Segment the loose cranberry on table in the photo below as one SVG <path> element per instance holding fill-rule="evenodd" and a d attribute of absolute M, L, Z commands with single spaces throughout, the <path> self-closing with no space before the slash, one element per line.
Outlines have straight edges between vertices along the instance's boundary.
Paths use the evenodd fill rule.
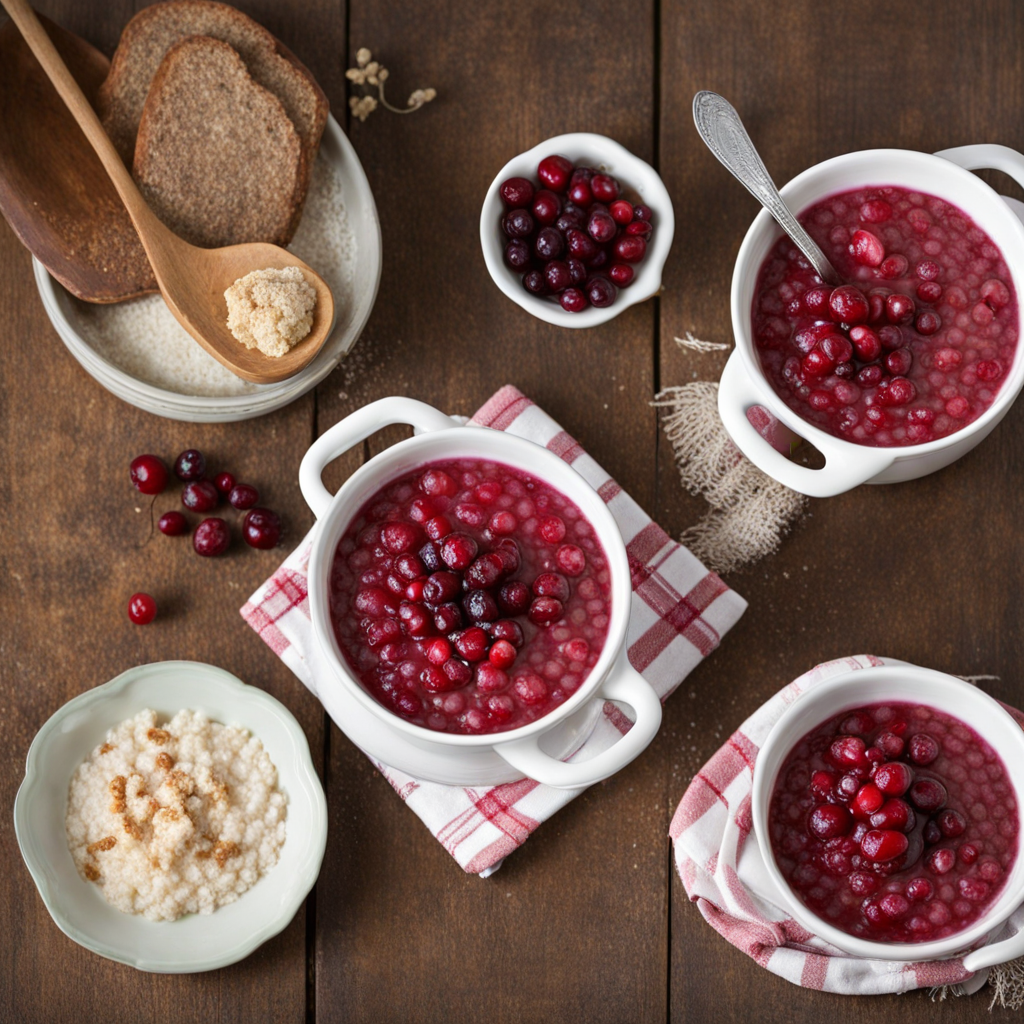
<path fill-rule="evenodd" d="M 214 483 L 218 491 L 222 495 L 227 496 L 235 486 L 236 481 L 233 475 L 228 472 L 222 472 L 216 476 Z"/>
<path fill-rule="evenodd" d="M 141 592 L 133 595 L 130 599 L 128 607 L 128 614 L 131 621 L 136 624 L 141 625 L 148 624 L 155 618 L 157 610 L 156 602 L 150 595 Z"/>
<path fill-rule="evenodd" d="M 180 453 L 175 462 L 174 471 L 180 480 L 186 483 L 202 479 L 206 472 L 206 460 L 202 453 L 197 450 L 191 449 Z"/>
<path fill-rule="evenodd" d="M 827 288 L 788 238 L 781 238 L 760 267 L 752 312 L 754 339 L 765 375 L 778 395 L 803 419 L 834 435 L 856 443 L 878 446 L 915 445 L 945 437 L 979 418 L 992 404 L 1013 365 L 1020 331 L 1018 302 L 1005 260 L 991 239 L 959 208 L 937 197 L 896 187 L 879 187 L 839 193 L 806 209 L 799 218 L 846 282 L 837 288 Z"/>
<path fill-rule="evenodd" d="M 228 548 L 230 544 L 230 531 L 228 525 L 223 519 L 212 517 L 203 520 L 197 527 L 193 535 L 193 546 L 197 554 L 206 557 L 214 557 L 222 555 Z"/>
<path fill-rule="evenodd" d="M 220 495 L 215 485 L 207 480 L 196 480 L 186 484 L 182 492 L 182 504 L 189 510 L 202 513 L 213 510 L 219 503 Z"/>
<path fill-rule="evenodd" d="M 143 494 L 154 495 L 161 493 L 166 488 L 169 478 L 169 473 L 166 465 L 159 457 L 151 454 L 144 454 L 134 458 L 130 465 L 130 478 L 133 486 Z"/>
<path fill-rule="evenodd" d="M 280 540 L 281 534 L 281 523 L 279 517 L 269 509 L 261 508 L 254 508 L 246 514 L 243 523 L 243 536 L 247 544 L 254 548 L 266 550 L 276 547 Z"/>
<path fill-rule="evenodd" d="M 228 496 L 229 503 L 235 508 L 241 510 L 246 510 L 255 506 L 259 500 L 259 494 L 256 488 L 250 485 L 243 483 L 239 483 L 232 488 Z"/>
<path fill-rule="evenodd" d="M 1018 854 L 1019 812 L 1005 766 L 991 746 L 971 728 L 951 715 L 923 705 L 895 703 L 872 705 L 841 714 L 804 736 L 782 763 L 769 809 L 770 842 L 778 867 L 798 897 L 815 913 L 847 933 L 869 940 L 889 942 L 922 942 L 940 939 L 965 929 L 978 920 L 998 897 Z"/>
<path fill-rule="evenodd" d="M 188 519 L 179 511 L 174 510 L 163 514 L 158 521 L 158 528 L 160 532 L 168 536 L 178 536 L 186 534 L 189 529 Z"/>
<path fill-rule="evenodd" d="M 339 644 L 355 676 L 380 704 L 418 725 L 440 731 L 481 734 L 516 728 L 550 712 L 577 691 L 598 659 L 607 635 L 610 607 L 610 583 L 606 556 L 589 522 L 567 497 L 521 470 L 483 459 L 434 462 L 391 482 L 370 499 L 356 515 L 337 546 L 330 578 L 330 615 Z"/>
<path fill-rule="evenodd" d="M 621 198 L 622 188 L 617 179 L 588 167 L 574 167 L 565 157 L 554 155 L 542 159 L 537 170 L 540 186 L 522 177 L 509 178 L 498 189 L 506 208 L 500 224 L 506 239 L 503 258 L 512 269 L 523 272 L 522 286 L 533 295 L 551 297 L 569 312 L 581 312 L 590 306 L 603 307 L 613 304 L 619 288 L 629 287 L 636 273 L 631 265 L 643 260 L 653 229 L 651 208 Z"/>

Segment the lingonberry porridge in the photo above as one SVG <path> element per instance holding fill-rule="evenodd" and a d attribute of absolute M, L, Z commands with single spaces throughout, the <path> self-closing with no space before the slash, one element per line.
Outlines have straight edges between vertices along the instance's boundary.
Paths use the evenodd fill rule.
<path fill-rule="evenodd" d="M 999 756 L 981 736 L 955 717 L 924 705 L 894 703 L 871 705 L 839 715 L 807 734 L 791 751 L 780 770 L 769 809 L 770 840 L 776 862 L 795 894 L 815 913 L 851 935 L 875 941 L 912 943 L 938 940 L 972 926 L 998 897 L 1018 853 L 1019 814 L 1011 781 Z"/>
<path fill-rule="evenodd" d="M 496 462 L 469 458 L 429 463 L 381 488 L 359 511 L 338 543 L 328 588 L 332 622 L 340 646 L 356 677 L 380 704 L 416 724 L 437 731 L 480 735 L 517 728 L 551 712 L 578 690 L 599 657 L 607 635 L 611 601 L 608 561 L 591 524 L 566 496 L 523 471 Z"/>
<path fill-rule="evenodd" d="M 846 283 L 828 288 L 787 236 L 780 239 L 760 268 L 752 312 L 754 339 L 765 374 L 779 396 L 802 418 L 835 436 L 864 445 L 895 446 L 919 444 L 947 436 L 977 419 L 990 407 L 1010 371 L 1019 338 L 1018 300 L 1004 257 L 990 237 L 956 206 L 935 196 L 893 186 L 864 188 L 836 194 L 806 209 L 799 218 Z"/>

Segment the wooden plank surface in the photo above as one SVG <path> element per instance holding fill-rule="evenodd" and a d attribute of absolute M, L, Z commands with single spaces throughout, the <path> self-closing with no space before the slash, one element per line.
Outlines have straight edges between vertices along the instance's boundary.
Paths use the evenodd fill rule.
<path fill-rule="evenodd" d="M 351 410 L 386 394 L 407 394 L 468 415 L 504 382 L 515 383 L 551 413 L 673 534 L 695 521 L 704 504 L 682 492 L 649 400 L 658 387 L 717 377 L 724 357 L 679 351 L 670 339 L 684 332 L 729 342 L 728 288 L 734 257 L 756 205 L 699 144 L 689 113 L 694 90 L 716 88 L 737 104 L 778 181 L 829 155 L 874 145 L 932 150 L 981 140 L 1024 146 L 1018 113 L 1024 12 L 1010 0 L 971 6 L 932 5 L 925 20 L 878 0 L 842 9 L 803 2 L 770 8 L 750 0 L 642 0 L 625 8 L 600 0 L 559 11 L 536 0 L 501 3 L 248 0 L 240 5 L 283 39 L 314 72 L 345 125 L 344 67 L 364 45 L 390 68 L 389 97 L 400 105 L 414 87 L 435 86 L 439 99 L 409 118 L 380 111 L 347 127 L 369 176 L 383 221 L 384 274 L 375 313 L 353 354 L 314 394 L 247 425 L 193 426 L 162 420 L 123 405 L 79 369 L 45 320 L 24 253 L 5 224 L 0 229 L 0 309 L 5 315 L 0 412 L 5 472 L 0 477 L 0 699 L 6 739 L 0 793 L 0 926 L 13 938 L 0 950 L 0 1020 L 35 1021 L 676 1021 L 933 1019 L 980 1020 L 988 1013 L 985 994 L 934 1007 L 925 995 L 853 1000 L 806 992 L 770 976 L 716 935 L 687 902 L 671 865 L 667 823 L 692 774 L 758 702 L 820 659 L 868 649 L 959 673 L 998 674 L 994 695 L 1024 703 L 1018 599 L 1024 542 L 1012 526 L 1024 449 L 1024 410 L 1015 409 L 983 447 L 942 473 L 918 482 L 816 502 L 777 555 L 728 579 L 752 604 L 741 624 L 667 705 L 664 728 L 642 759 L 565 808 L 488 880 L 466 876 L 279 661 L 243 625 L 236 610 L 280 556 L 236 547 L 222 562 L 201 561 L 182 543 L 151 535 L 149 510 L 127 483 L 127 462 L 142 450 L 173 456 L 190 445 L 259 486 L 296 543 L 312 522 L 296 486 L 298 461 L 312 439 Z M 315 895 L 288 928 L 245 962 L 205 976 L 146 976 L 83 951 L 53 926 L 19 857 L 10 815 L 28 744 L 41 723 L 66 700 L 138 663 L 182 656 L 216 663 L 273 693 L 297 714 L 323 772 L 331 817 L 327 854 Z M 662 299 L 632 309 L 600 329 L 570 333 L 538 322 L 500 295 L 486 274 L 477 237 L 478 209 L 492 177 L 507 159 L 546 137 L 573 129 L 603 132 L 659 166 L 675 204 L 678 226 Z M 44 0 L 39 9 L 110 54 L 133 2 Z M 152 590 L 163 612 L 151 628 L 130 627 L 123 608 L 134 589 Z M 333 484 L 401 433 L 389 430 L 334 465 L 326 476 Z M 174 507 L 172 491 L 153 510 Z"/>

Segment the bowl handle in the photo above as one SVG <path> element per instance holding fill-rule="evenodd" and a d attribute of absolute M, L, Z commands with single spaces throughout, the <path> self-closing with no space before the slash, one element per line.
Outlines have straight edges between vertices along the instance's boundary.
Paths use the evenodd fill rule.
<path fill-rule="evenodd" d="M 847 491 L 875 477 L 891 466 L 896 457 L 887 450 L 842 442 L 843 447 L 831 442 L 826 435 L 815 438 L 815 445 L 827 460 L 823 469 L 812 469 L 798 465 L 775 449 L 754 427 L 747 418 L 747 410 L 754 406 L 767 406 L 766 401 L 749 378 L 740 353 L 734 350 L 727 361 L 720 382 L 718 400 L 719 412 L 728 433 L 741 452 L 765 473 L 793 490 L 814 497 L 830 497 Z"/>
<path fill-rule="evenodd" d="M 974 972 L 1016 959 L 1024 954 L 1024 929 L 1020 929 L 1016 934 L 998 942 L 992 943 L 970 953 L 963 958 L 963 965 L 965 970 Z"/>
<path fill-rule="evenodd" d="M 1009 147 L 996 144 L 975 144 L 938 151 L 935 155 L 954 163 L 967 170 L 973 170 L 985 168 L 999 170 L 1007 174 L 1024 188 L 1024 155 Z"/>
<path fill-rule="evenodd" d="M 630 763 L 650 744 L 659 729 L 662 717 L 662 705 L 653 688 L 629 663 L 624 649 L 595 699 L 620 701 L 632 707 L 636 714 L 636 720 L 631 729 L 609 749 L 588 760 L 577 763 L 568 763 L 552 757 L 539 748 L 541 733 L 505 743 L 496 743 L 494 748 L 497 753 L 526 776 L 548 786 L 566 789 L 583 788 L 604 780 Z"/>
<path fill-rule="evenodd" d="M 387 397 L 369 404 L 351 414 L 326 431 L 307 451 L 301 462 L 299 473 L 299 484 L 304 498 L 318 520 L 327 512 L 333 497 L 322 483 L 322 472 L 328 463 L 381 428 L 395 424 L 410 424 L 420 433 L 455 427 L 461 425 L 426 403 L 403 397 Z"/>

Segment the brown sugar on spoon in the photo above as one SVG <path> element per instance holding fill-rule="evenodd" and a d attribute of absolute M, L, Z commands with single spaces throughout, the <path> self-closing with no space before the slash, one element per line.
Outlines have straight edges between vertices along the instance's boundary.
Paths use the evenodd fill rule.
<path fill-rule="evenodd" d="M 172 46 L 154 77 L 139 127 L 133 174 L 147 203 L 168 228 L 192 244 L 212 248 L 258 239 L 284 245 L 295 213 L 295 196 L 300 174 L 301 142 L 280 101 L 251 78 L 241 57 L 225 42 L 197 35 Z"/>

